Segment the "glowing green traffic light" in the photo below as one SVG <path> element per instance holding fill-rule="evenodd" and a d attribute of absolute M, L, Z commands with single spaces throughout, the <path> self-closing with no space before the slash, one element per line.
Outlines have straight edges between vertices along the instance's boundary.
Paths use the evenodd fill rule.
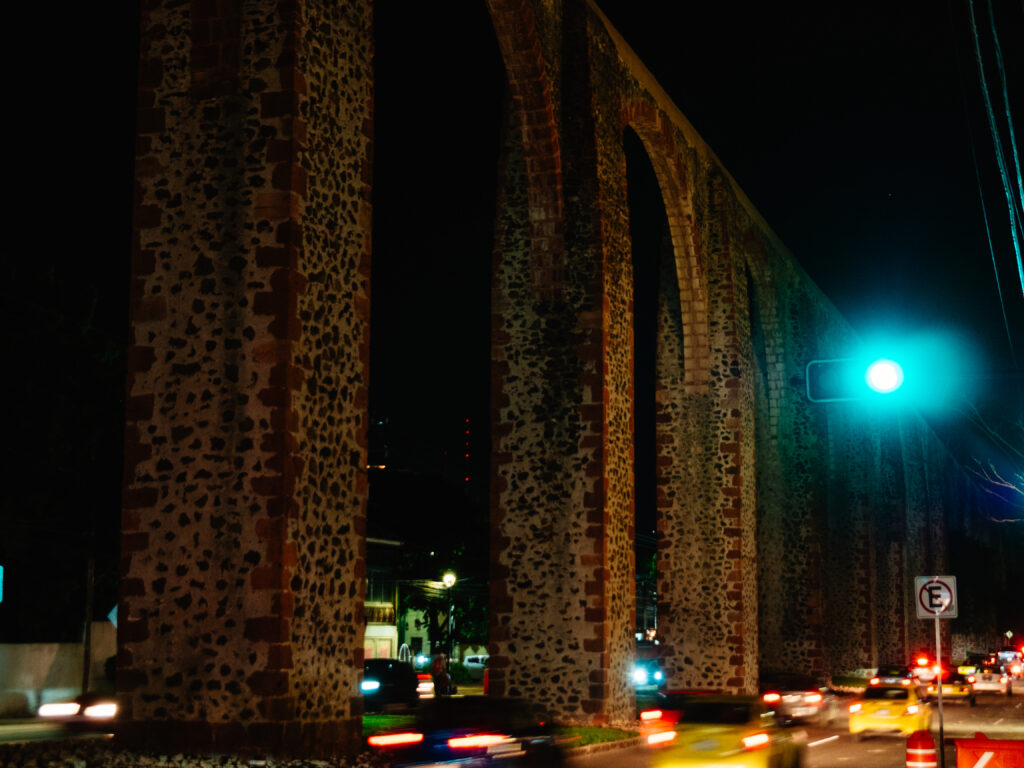
<path fill-rule="evenodd" d="M 865 380 L 868 386 L 877 393 L 886 394 L 893 392 L 903 384 L 904 378 L 903 369 L 897 362 L 887 359 L 880 359 L 871 363 L 868 367 L 865 374 Z"/>
<path fill-rule="evenodd" d="M 810 361 L 806 367 L 806 378 L 807 396 L 810 401 L 820 403 L 860 400 L 893 393 L 904 384 L 904 374 L 902 366 L 891 359 L 883 358 L 872 361 L 864 358 L 839 358 Z"/>

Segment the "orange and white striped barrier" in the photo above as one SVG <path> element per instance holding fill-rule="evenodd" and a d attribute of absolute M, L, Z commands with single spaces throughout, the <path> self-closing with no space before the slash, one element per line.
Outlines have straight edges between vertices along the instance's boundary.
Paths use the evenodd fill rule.
<path fill-rule="evenodd" d="M 906 754 L 906 768 L 938 768 L 937 755 L 935 742 L 930 732 L 926 730 L 919 730 L 912 733 L 907 739 Z"/>

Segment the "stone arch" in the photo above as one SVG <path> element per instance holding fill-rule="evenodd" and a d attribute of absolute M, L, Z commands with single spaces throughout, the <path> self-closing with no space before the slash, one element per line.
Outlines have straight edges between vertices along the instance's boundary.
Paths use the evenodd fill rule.
<path fill-rule="evenodd" d="M 521 140 L 527 179 L 527 202 L 530 214 L 529 237 L 534 285 L 537 291 L 549 298 L 555 298 L 564 282 L 565 258 L 562 160 L 559 133 L 556 125 L 554 101 L 532 5 L 526 0 L 487 0 L 499 46 L 505 63 L 512 106 L 509 119 L 516 121 Z"/>
<path fill-rule="evenodd" d="M 697 241 L 692 200 L 685 163 L 686 148 L 679 145 L 675 139 L 672 125 L 655 105 L 645 101 L 629 101 L 623 109 L 623 125 L 634 130 L 641 140 L 654 169 L 662 195 L 675 256 L 675 267 L 683 326 L 684 360 L 685 369 L 684 386 L 688 392 L 699 392 L 707 383 L 710 370 L 707 281 Z"/>

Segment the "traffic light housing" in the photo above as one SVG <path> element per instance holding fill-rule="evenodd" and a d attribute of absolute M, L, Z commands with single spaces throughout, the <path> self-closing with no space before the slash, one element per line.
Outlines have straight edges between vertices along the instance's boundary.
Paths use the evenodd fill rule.
<path fill-rule="evenodd" d="M 893 360 L 885 359 L 867 360 L 860 358 L 838 358 L 832 359 L 811 360 L 806 367 L 806 394 L 809 401 L 816 403 L 841 402 L 859 400 L 876 395 L 891 394 L 903 385 L 903 368 Z"/>

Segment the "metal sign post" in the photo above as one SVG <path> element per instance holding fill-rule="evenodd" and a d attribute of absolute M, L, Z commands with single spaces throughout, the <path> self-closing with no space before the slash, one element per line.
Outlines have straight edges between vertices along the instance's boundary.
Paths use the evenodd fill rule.
<path fill-rule="evenodd" d="M 937 672 L 937 697 L 939 717 L 939 739 L 938 750 L 941 768 L 945 768 L 944 737 L 944 726 L 942 700 L 942 664 L 940 618 L 956 618 L 958 609 L 956 598 L 956 580 L 954 576 L 935 576 L 933 577 L 915 577 L 915 586 L 917 613 L 918 618 L 934 618 Z"/>

